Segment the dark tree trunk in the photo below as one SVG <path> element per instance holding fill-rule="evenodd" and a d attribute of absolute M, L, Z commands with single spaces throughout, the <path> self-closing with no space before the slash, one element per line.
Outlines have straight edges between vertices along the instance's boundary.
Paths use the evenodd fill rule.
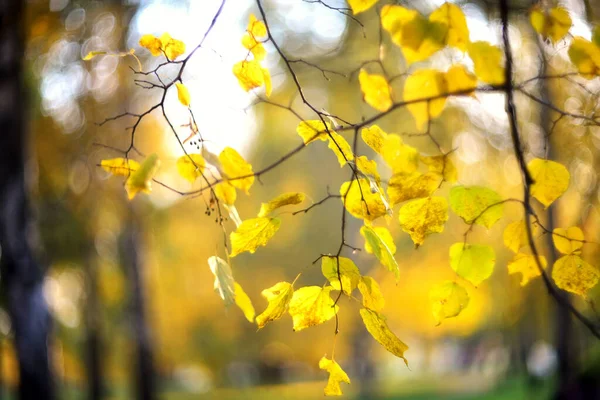
<path fill-rule="evenodd" d="M 144 284 L 141 257 L 139 252 L 140 244 L 140 234 L 135 207 L 129 207 L 130 217 L 122 235 L 122 251 L 124 266 L 128 275 L 129 291 L 131 297 L 130 302 L 131 327 L 137 347 L 135 371 L 136 399 L 149 400 L 156 398 L 155 383 L 155 373 L 153 365 L 152 343 L 150 329 L 146 318 L 145 305 Z"/>
<path fill-rule="evenodd" d="M 87 265 L 87 280 L 88 286 L 86 302 L 87 331 L 86 350 L 86 358 L 88 385 L 88 399 L 93 400 L 100 400 L 103 395 L 103 391 L 101 351 L 100 321 L 101 317 L 97 281 L 97 267 L 96 262 L 90 251 L 88 256 Z"/>
<path fill-rule="evenodd" d="M 53 399 L 54 395 L 48 350 L 49 333 L 51 328 L 51 319 L 42 291 L 43 273 L 35 259 L 29 241 L 31 220 L 27 206 L 27 193 L 25 183 L 25 151 L 27 140 L 25 121 L 26 107 L 23 78 L 24 32 L 24 0 L 0 0 L 0 252 L 0 268 L 3 294 L 6 300 L 13 327 L 20 374 L 19 397 L 23 399 Z"/>

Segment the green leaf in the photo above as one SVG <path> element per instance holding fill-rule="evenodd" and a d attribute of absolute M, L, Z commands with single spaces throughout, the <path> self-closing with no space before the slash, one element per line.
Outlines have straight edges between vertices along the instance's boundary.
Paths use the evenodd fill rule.
<path fill-rule="evenodd" d="M 453 211 L 468 224 L 476 223 L 489 229 L 494 224 L 503 216 L 503 207 L 502 198 L 493 190 L 485 187 L 475 186 L 466 187 L 464 186 L 454 186 L 450 192 L 450 205 Z"/>
<path fill-rule="evenodd" d="M 450 248 L 450 263 L 452 268 L 458 275 L 467 280 L 476 286 L 491 276 L 495 263 L 495 253 L 491 246 L 483 245 L 466 244 L 462 242 L 453 244 Z"/>

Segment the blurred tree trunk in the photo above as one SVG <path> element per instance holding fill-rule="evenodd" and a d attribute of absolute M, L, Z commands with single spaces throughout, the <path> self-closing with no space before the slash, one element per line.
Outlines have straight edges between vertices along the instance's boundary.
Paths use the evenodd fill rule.
<path fill-rule="evenodd" d="M 97 264 L 91 248 L 86 262 L 87 293 L 86 300 L 86 327 L 87 331 L 86 348 L 86 359 L 88 386 L 88 399 L 93 400 L 100 400 L 103 396 L 103 391 L 101 351 L 101 331 L 100 326 L 101 316 L 100 303 L 98 294 L 97 277 Z"/>
<path fill-rule="evenodd" d="M 137 347 L 136 354 L 135 379 L 137 398 L 145 400 L 156 398 L 155 383 L 155 373 L 153 363 L 152 343 L 150 329 L 147 323 L 145 305 L 144 284 L 141 258 L 139 254 L 141 238 L 139 226 L 139 218 L 134 207 L 130 205 L 128 220 L 122 233 L 122 252 L 123 262 L 128 278 L 130 301 L 130 308 L 131 322 L 133 333 Z"/>
<path fill-rule="evenodd" d="M 24 0 L 0 0 L 0 185 L 0 267 L 3 294 L 6 298 L 15 338 L 20 374 L 19 399 L 53 399 L 54 395 L 48 350 L 48 343 L 51 326 L 51 319 L 43 294 L 43 273 L 35 259 L 28 239 L 31 238 L 30 219 L 25 181 L 25 149 L 27 144 L 26 125 L 26 103 L 23 76 L 24 34 Z"/>

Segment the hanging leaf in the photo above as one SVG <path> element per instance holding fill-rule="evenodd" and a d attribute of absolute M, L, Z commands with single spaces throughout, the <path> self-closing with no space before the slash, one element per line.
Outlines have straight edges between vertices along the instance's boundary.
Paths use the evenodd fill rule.
<path fill-rule="evenodd" d="M 500 48 L 484 41 L 476 41 L 478 42 L 473 42 L 468 45 L 468 53 L 474 64 L 475 75 L 483 82 L 493 85 L 501 85 L 505 82 L 503 60 L 503 53 Z"/>
<path fill-rule="evenodd" d="M 357 218 L 372 221 L 379 217 L 387 214 L 388 208 L 384 202 L 380 188 L 376 188 L 375 192 L 372 191 L 368 180 L 364 179 L 359 179 L 343 183 L 340 189 L 340 194 L 342 197 L 342 201 L 350 214 Z"/>
<path fill-rule="evenodd" d="M 202 176 L 206 164 L 204 158 L 199 154 L 188 154 L 182 156 L 178 158 L 176 164 L 179 175 L 190 182 L 194 183 L 196 179 Z"/>
<path fill-rule="evenodd" d="M 379 286 L 377 282 L 372 278 L 368 276 L 363 276 L 359 282 L 358 288 L 362 296 L 362 303 L 364 307 L 378 312 L 384 308 L 385 304 L 385 299 L 384 299 Z"/>
<path fill-rule="evenodd" d="M 531 195 L 541 202 L 546 208 L 549 206 L 566 191 L 569 185 L 570 175 L 565 166 L 557 162 L 535 158 L 529 162 L 527 167 L 534 182 L 531 186 Z"/>
<path fill-rule="evenodd" d="M 297 132 L 303 140 L 306 145 L 316 140 L 326 141 L 329 137 L 328 132 L 333 132 L 332 126 L 328 123 L 324 123 L 319 120 L 308 120 L 306 121 L 301 121 L 296 129 Z"/>
<path fill-rule="evenodd" d="M 583 77 L 587 79 L 592 79 L 599 75 L 600 75 L 600 43 L 596 42 L 596 43 L 591 42 L 581 37 L 577 36 L 572 41 L 568 51 L 569 57 L 571 61 Z"/>
<path fill-rule="evenodd" d="M 521 247 L 528 245 L 528 240 L 526 228 L 524 221 L 520 220 L 511 223 L 507 225 L 503 233 L 503 239 L 505 246 L 511 250 L 515 253 L 518 253 Z M 537 231 L 538 229 L 536 225 L 531 225 L 532 233 L 534 237 L 537 235 Z"/>
<path fill-rule="evenodd" d="M 345 257 L 323 256 L 321 259 L 322 264 L 321 265 L 322 272 L 325 277 L 330 283 L 335 290 L 344 290 L 342 291 L 350 297 L 352 291 L 357 287 L 361 277 L 360 272 L 352 260 Z M 340 289 L 340 277 L 341 279 L 342 288 Z"/>
<path fill-rule="evenodd" d="M 397 280 L 399 275 L 399 267 L 394 257 L 396 249 L 393 239 L 388 229 L 384 227 L 372 227 L 365 225 L 360 228 L 361 235 L 365 238 L 365 250 L 367 253 L 374 254 L 384 267 L 386 267 L 389 271 L 394 273 Z"/>
<path fill-rule="evenodd" d="M 461 277 L 471 282 L 474 286 L 478 286 L 482 282 L 491 276 L 495 263 L 495 254 L 493 248 L 487 245 L 466 244 L 462 242 L 453 244 L 450 248 L 450 264 L 453 270 Z"/>
<path fill-rule="evenodd" d="M 250 299 L 241 286 L 236 282 L 234 282 L 235 290 L 234 289 L 235 303 L 242 311 L 247 320 L 251 323 L 254 323 L 255 311 Z"/>
<path fill-rule="evenodd" d="M 404 355 L 404 353 L 408 350 L 408 346 L 399 339 L 389 328 L 384 317 L 377 312 L 363 307 L 360 312 L 363 322 L 368 331 L 374 338 L 378 342 L 389 352 L 403 359 L 406 365 L 408 366 L 408 362 Z"/>
<path fill-rule="evenodd" d="M 289 305 L 289 312 L 293 319 L 293 330 L 298 331 L 313 326 L 318 325 L 329 320 L 335 316 L 339 308 L 330 297 L 330 293 L 334 288 L 330 286 L 323 287 L 313 286 L 309 286 L 300 288 L 294 292 Z"/>
<path fill-rule="evenodd" d="M 563 39 L 567 34 L 572 25 L 572 21 L 568 12 L 564 7 L 553 7 L 546 11 L 541 8 L 540 5 L 535 5 L 530 12 L 530 21 L 535 31 L 541 35 L 545 39 L 549 39 L 555 43 Z"/>
<path fill-rule="evenodd" d="M 305 199 L 305 195 L 302 193 L 294 192 L 290 192 L 278 196 L 267 203 L 261 203 L 261 208 L 258 217 L 265 217 L 275 210 L 288 205 L 294 205 L 302 203 Z"/>
<path fill-rule="evenodd" d="M 328 136 L 329 142 L 328 147 L 333 151 L 336 156 L 341 167 L 345 166 L 347 162 L 354 160 L 354 155 L 353 155 L 351 147 L 344 137 L 333 131 L 332 130 Z"/>
<path fill-rule="evenodd" d="M 254 218 L 243 221 L 241 225 L 237 227 L 236 231 L 231 233 L 230 236 L 232 251 L 229 257 L 234 257 L 243 252 L 247 251 L 253 254 L 259 246 L 265 246 L 278 230 L 282 221 L 277 218 Z"/>
<path fill-rule="evenodd" d="M 520 273 L 522 274 L 520 285 L 525 287 L 529 281 L 541 275 L 539 268 L 536 261 L 535 256 L 531 255 L 532 254 L 517 253 L 514 257 L 512 261 L 507 265 L 509 274 L 513 274 Z M 539 260 L 544 269 L 548 265 L 545 257 L 539 255 Z"/>
<path fill-rule="evenodd" d="M 432 22 L 442 24 L 445 28 L 446 35 L 443 41 L 446 45 L 457 48 L 462 51 L 466 51 L 467 45 L 470 42 L 469 37 L 469 31 L 467 25 L 466 18 L 460 7 L 454 4 L 448 3 L 444 3 L 437 9 L 430 14 L 429 19 Z"/>
<path fill-rule="evenodd" d="M 264 312 L 256 317 L 256 322 L 260 330 L 262 328 L 268 323 L 282 317 L 287 311 L 294 292 L 293 287 L 289 282 L 279 282 L 270 288 L 266 289 L 261 292 L 261 295 L 267 299 L 268 305 Z"/>
<path fill-rule="evenodd" d="M 213 256 L 208 259 L 208 263 L 211 271 L 215 277 L 214 286 L 215 290 L 223 300 L 226 306 L 229 306 L 233 304 L 235 300 L 235 292 L 236 290 L 231 268 L 226 261 L 216 256 Z"/>
<path fill-rule="evenodd" d="M 428 198 L 413 200 L 404 204 L 400 209 L 399 214 L 400 225 L 404 232 L 408 233 L 416 246 L 422 245 L 426 237 L 433 233 L 441 233 L 444 229 L 444 225 L 448 218 L 448 205 L 446 199 L 442 197 L 434 196 Z"/>
<path fill-rule="evenodd" d="M 186 86 L 182 83 L 177 82 L 176 85 L 175 83 L 177 89 L 178 95 L 178 99 L 182 105 L 186 106 L 184 107 L 189 107 L 191 102 L 191 99 L 189 91 Z"/>
<path fill-rule="evenodd" d="M 502 203 L 502 198 L 493 190 L 485 187 L 475 186 L 465 187 L 467 186 L 456 186 L 451 189 L 449 198 L 452 210 L 468 224 L 476 223 L 490 229 L 502 216 L 504 207 Z"/>
<path fill-rule="evenodd" d="M 327 396 L 341 396 L 342 394 L 340 382 L 350 384 L 351 382 L 348 376 L 345 371 L 341 368 L 339 364 L 333 360 L 328 359 L 323 356 L 319 362 L 319 368 L 328 372 L 329 376 L 328 382 L 324 390 L 324 394 Z"/>
<path fill-rule="evenodd" d="M 556 248 L 560 253 L 565 254 L 581 254 L 581 248 L 583 247 L 584 235 L 582 231 L 579 227 L 575 226 L 567 229 L 559 228 L 555 228 L 552 235 L 553 241 Z"/>
<path fill-rule="evenodd" d="M 146 34 L 141 37 L 139 41 L 139 45 L 145 48 L 151 52 L 152 56 L 160 56 L 162 53 L 162 43 L 160 39 L 150 34 Z"/>
<path fill-rule="evenodd" d="M 223 181 L 214 186 L 214 190 L 217 197 L 222 202 L 227 205 L 232 205 L 235 203 L 237 195 L 235 187 L 227 181 Z"/>
<path fill-rule="evenodd" d="M 234 149 L 230 147 L 226 147 L 219 155 L 219 161 L 225 173 L 229 179 L 230 184 L 248 194 L 250 188 L 254 182 L 253 170 L 251 164 L 245 161 L 243 157 Z"/>
<path fill-rule="evenodd" d="M 435 286 L 430 290 L 429 295 L 433 314 L 437 325 L 440 325 L 444 319 L 455 317 L 459 315 L 463 309 L 467 307 L 469 303 L 469 296 L 465 288 L 453 281 L 446 281 Z"/>
<path fill-rule="evenodd" d="M 552 278 L 558 287 L 569 292 L 577 294 L 583 297 L 587 296 L 587 291 L 596 285 L 600 277 L 600 273 L 598 269 L 586 262 L 578 254 L 569 254 L 558 259 L 554 264 L 552 271 Z"/>
<path fill-rule="evenodd" d="M 181 55 L 185 53 L 185 45 L 182 41 L 172 38 L 168 33 L 164 33 L 160 38 L 161 44 L 161 48 L 164 52 L 166 56 L 169 60 L 174 60 Z"/>
<path fill-rule="evenodd" d="M 450 183 L 454 183 L 458 178 L 457 170 L 452 161 L 450 160 L 449 155 L 439 155 L 437 156 L 420 156 L 420 161 L 427 165 L 430 172 L 435 173 L 441 175 L 446 182 Z"/>
<path fill-rule="evenodd" d="M 422 131 L 426 128 L 430 120 L 438 117 L 442 112 L 444 108 L 448 91 L 444 73 L 431 69 L 421 69 L 408 76 L 405 81 L 403 94 L 404 102 L 411 102 L 406 107 L 413 116 L 415 120 L 417 130 Z M 422 99 L 433 99 L 418 102 L 416 101 Z"/>
<path fill-rule="evenodd" d="M 385 161 L 392 170 L 393 173 L 411 173 L 417 170 L 419 161 L 419 153 L 417 149 L 404 143 L 399 135 L 393 134 L 388 134 L 381 149 L 381 154 Z"/>
<path fill-rule="evenodd" d="M 378 125 L 372 125 L 371 127 L 363 128 L 361 131 L 361 136 L 364 142 L 370 147 L 378 154 L 382 155 L 383 147 L 387 138 L 388 134 L 381 129 Z"/>
<path fill-rule="evenodd" d="M 146 158 L 136 171 L 130 174 L 125 186 L 128 195 L 128 199 L 131 200 L 140 192 L 147 193 L 151 193 L 151 181 L 160 166 L 160 161 L 155 153 Z"/>
<path fill-rule="evenodd" d="M 369 74 L 363 69 L 361 69 L 359 75 L 359 81 L 364 101 L 372 107 L 381 112 L 385 112 L 392 106 L 393 102 L 391 96 L 391 89 L 387 81 L 384 76 L 376 74 Z"/>
<path fill-rule="evenodd" d="M 447 93 L 457 93 L 461 92 L 464 95 L 473 96 L 477 85 L 477 77 L 466 69 L 463 65 L 453 65 L 448 70 L 445 75 Z"/>
<path fill-rule="evenodd" d="M 244 60 L 233 65 L 233 72 L 242 88 L 247 92 L 258 87 L 265 86 L 265 93 L 268 98 L 271 95 L 272 87 L 270 74 L 268 70 L 262 67 L 258 61 L 256 59 L 252 60 Z"/>
<path fill-rule="evenodd" d="M 355 159 L 356 167 L 368 180 L 373 182 L 378 186 L 380 182 L 380 176 L 378 171 L 376 161 L 370 160 L 365 156 L 360 156 Z"/>
<path fill-rule="evenodd" d="M 375 4 L 376 4 L 378 0 L 348 0 L 348 3 L 350 6 L 354 15 L 356 15 L 369 9 Z"/>
<path fill-rule="evenodd" d="M 436 173 L 429 172 L 424 174 L 416 172 L 410 173 L 398 173 L 393 175 L 388 182 L 387 193 L 392 206 L 399 203 L 412 199 L 428 197 L 436 191 L 442 182 L 442 176 Z"/>
<path fill-rule="evenodd" d="M 115 176 L 119 176 L 128 177 L 134 172 L 140 168 L 140 164 L 136 161 L 132 159 L 117 158 L 102 160 L 100 164 L 103 169 L 108 172 Z"/>

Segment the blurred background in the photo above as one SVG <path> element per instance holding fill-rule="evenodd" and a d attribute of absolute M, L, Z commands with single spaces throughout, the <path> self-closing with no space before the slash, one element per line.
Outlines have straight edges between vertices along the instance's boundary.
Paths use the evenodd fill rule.
<path fill-rule="evenodd" d="M 137 398 L 139 362 L 154 366 L 153 388 L 161 399 L 304 399 L 321 397 L 327 374 L 318 369 L 318 359 L 332 351 L 334 321 L 295 334 L 289 315 L 258 331 L 237 308 L 226 309 L 215 291 L 207 258 L 222 253 L 222 229 L 206 213 L 207 199 L 182 197 L 155 184 L 153 192 L 128 203 L 122 181 L 96 166 L 103 159 L 122 156 L 111 148 L 126 149 L 130 141 L 127 118 L 100 125 L 96 123 L 127 111 L 142 112 L 158 102 L 160 93 L 134 86 L 135 59 L 103 56 L 81 61 L 90 50 L 127 51 L 133 47 L 147 71 L 162 62 L 137 45 L 141 35 L 166 33 L 187 43 L 188 52 L 200 41 L 218 7 L 219 1 L 124 0 L 120 1 L 28 0 L 26 4 L 26 42 L 24 72 L 27 89 L 28 143 L 27 180 L 38 230 L 36 253 L 46 269 L 43 291 L 54 321 L 50 345 L 60 399 L 103 397 L 111 399 Z M 494 275 L 478 288 L 469 288 L 471 302 L 461 315 L 436 326 L 427 296 L 432 285 L 455 276 L 448 263 L 448 246 L 461 239 L 468 226 L 452 214 L 443 234 L 430 236 L 418 250 L 394 218 L 389 227 L 398 246 L 399 282 L 364 251 L 351 255 L 363 273 L 377 278 L 387 302 L 385 313 L 391 328 L 409 347 L 410 369 L 376 343 L 364 329 L 355 304 L 342 298 L 336 358 L 353 381 L 343 389 L 347 398 L 412 399 L 549 399 L 568 384 L 597 399 L 600 370 L 600 342 L 556 306 L 538 278 L 522 289 L 519 275 L 508 275 L 506 265 L 512 255 L 501 245 L 504 225 L 522 218 L 522 206 L 507 204 L 505 218 L 490 230 L 476 227 L 469 239 L 493 245 L 498 256 Z M 357 75 L 361 64 L 382 57 L 386 73 L 393 77 L 408 71 L 400 51 L 385 32 L 381 48 L 378 16 L 374 9 L 354 20 L 318 2 L 297 0 L 264 0 L 273 35 L 286 54 L 340 73 L 325 73 L 306 64 L 294 64 L 305 93 L 313 105 L 355 123 L 376 113 L 362 101 Z M 184 73 L 198 126 L 212 152 L 231 145 L 259 170 L 301 143 L 295 129 L 298 121 L 290 111 L 261 102 L 257 94 L 243 92 L 230 69 L 247 54 L 241 43 L 250 12 L 259 15 L 253 0 L 229 0 L 205 45 L 192 58 Z M 537 210 L 557 227 L 582 226 L 589 241 L 600 241 L 598 180 L 600 131 L 578 119 L 562 118 L 521 95 L 516 102 L 528 157 L 545 156 L 547 135 L 551 157 L 568 166 L 572 177 L 570 189 L 549 211 Z M 512 152 L 503 95 L 490 93 L 449 101 L 441 117 L 432 124 L 432 132 L 457 165 L 460 184 L 490 186 L 504 197 L 521 197 L 520 174 Z M 322 284 L 321 270 L 311 262 L 322 253 L 336 252 L 340 239 L 341 203 L 334 199 L 301 215 L 281 210 L 282 227 L 267 248 L 235 257 L 232 270 L 260 314 L 268 304 L 259 292 L 282 280 L 291 281 L 302 270 L 301 285 Z M 243 220 L 256 214 L 262 202 L 286 191 L 300 191 L 316 202 L 349 178 L 325 145 L 319 142 L 260 178 L 248 195 L 238 194 L 237 208 Z M 554 45 L 541 42 L 528 23 L 527 11 L 532 1 L 511 1 L 514 11 L 510 33 L 518 82 L 539 75 L 574 71 L 567 56 L 569 38 Z M 198 188 L 177 175 L 175 161 L 183 153 L 159 113 L 153 113 L 136 130 L 136 149 L 145 154 L 157 153 L 163 162 L 156 178 L 182 191 Z M 576 78 L 534 81 L 527 88 L 546 97 L 563 110 L 590 116 L 597 108 L 598 81 Z M 458 1 L 467 16 L 471 39 L 501 43 L 497 1 Z M 314 119 L 299 97 L 274 48 L 268 43 L 265 64 L 273 78 L 272 102 L 290 106 L 306 119 Z M 1 397 L 12 398 L 19 380 L 10 318 L 0 309 Z M 559 1 L 572 13 L 572 34 L 590 38 L 592 23 L 600 21 L 600 7 L 592 0 Z M 406 135 L 417 131 L 408 111 L 399 110 L 379 121 L 383 130 Z M 182 139 L 188 135 L 188 115 L 171 89 L 165 106 Z M 443 70 L 466 56 L 452 50 L 443 50 L 424 63 Z M 426 137 L 405 137 L 406 142 L 432 156 L 438 151 Z M 349 243 L 363 248 L 359 221 L 351 217 L 347 230 Z M 443 1 L 406 1 L 402 3 L 427 15 Z M 584 258 L 598 266 L 597 246 L 585 246 Z M 598 322 L 583 299 L 572 299 L 582 311 Z M 332 7 L 347 7 L 344 0 L 323 0 Z M 396 93 L 401 93 L 403 77 L 392 81 Z M 381 65 L 369 62 L 367 71 L 381 73 Z M 375 157 L 362 143 L 358 152 Z"/>

